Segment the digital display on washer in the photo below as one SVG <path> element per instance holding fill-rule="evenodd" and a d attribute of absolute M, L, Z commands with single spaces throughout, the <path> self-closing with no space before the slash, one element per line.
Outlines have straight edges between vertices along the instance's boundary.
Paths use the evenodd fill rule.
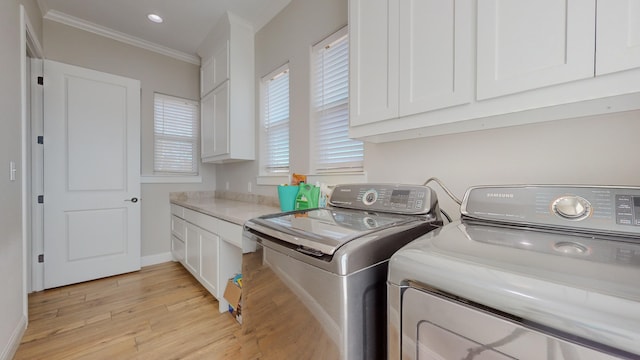
<path fill-rule="evenodd" d="M 410 190 L 393 190 L 390 199 L 391 203 L 400 204 L 407 204 L 408 200 L 409 200 Z"/>
<path fill-rule="evenodd" d="M 640 196 L 634 196 L 633 198 L 634 218 L 634 225 L 640 225 Z"/>

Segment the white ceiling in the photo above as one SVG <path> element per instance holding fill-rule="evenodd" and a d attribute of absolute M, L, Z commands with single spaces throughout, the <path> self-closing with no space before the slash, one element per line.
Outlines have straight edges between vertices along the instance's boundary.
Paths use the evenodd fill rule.
<path fill-rule="evenodd" d="M 187 59 L 197 59 L 196 51 L 210 30 L 228 10 L 253 24 L 255 32 L 268 22 L 292 0 L 37 0 L 45 18 L 65 23 L 116 38 L 125 42 L 145 44 L 148 49 L 158 45 L 158 49 L 165 48 L 165 53 L 175 53 L 175 57 Z M 148 13 L 154 13 L 164 17 L 164 22 L 160 24 L 153 23 L 146 18 Z"/>

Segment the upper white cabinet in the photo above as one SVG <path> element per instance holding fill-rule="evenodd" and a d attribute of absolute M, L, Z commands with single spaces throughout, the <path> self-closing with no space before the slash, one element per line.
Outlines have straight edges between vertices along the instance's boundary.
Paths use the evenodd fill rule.
<path fill-rule="evenodd" d="M 229 124 L 230 126 L 229 107 L 229 80 L 225 82 L 206 95 L 201 101 L 201 135 L 202 139 L 201 148 L 202 159 L 212 159 L 223 158 L 230 153 L 229 145 L 230 143 Z"/>
<path fill-rule="evenodd" d="M 427 0 L 385 0 L 381 1 L 353 0 L 349 2 L 350 8 L 350 122 L 352 126 L 374 123 L 379 121 L 470 102 L 472 84 L 471 71 L 472 29 L 471 0 L 449 0 L 445 1 Z"/>
<path fill-rule="evenodd" d="M 548 0 L 526 1 L 488 0 L 349 0 L 350 48 L 350 136 L 372 142 L 384 142 L 486 129 L 615 112 L 640 109 L 640 0 Z"/>
<path fill-rule="evenodd" d="M 255 129 L 254 96 L 254 31 L 250 24 L 228 12 L 211 31 L 198 51 L 203 61 L 201 69 L 201 138 L 201 157 L 203 162 L 221 163 L 255 159 Z"/>
<path fill-rule="evenodd" d="M 213 50 L 213 55 L 204 62 L 201 67 L 201 97 L 203 97 L 222 83 L 229 78 L 229 41 L 223 41 Z"/>
<path fill-rule="evenodd" d="M 472 99 L 472 91 L 473 81 L 471 72 L 473 64 L 471 55 L 472 51 L 472 5 L 470 0 L 400 0 L 399 25 L 400 30 L 399 39 L 399 115 L 403 116 L 469 103 Z"/>
<path fill-rule="evenodd" d="M 351 126 L 366 124 L 398 116 L 398 20 L 398 10 L 397 1 L 392 0 L 386 1 L 350 0 L 349 5 L 350 79 L 350 122 Z"/>
<path fill-rule="evenodd" d="M 479 100 L 495 97 L 591 77 L 594 76 L 595 0 L 552 0 L 518 1 L 485 0 L 478 2 L 477 15 L 477 96 Z"/>
<path fill-rule="evenodd" d="M 604 0 L 598 1 L 597 8 L 596 66 L 596 75 L 602 75 L 638 67 L 640 63 L 640 0 Z"/>

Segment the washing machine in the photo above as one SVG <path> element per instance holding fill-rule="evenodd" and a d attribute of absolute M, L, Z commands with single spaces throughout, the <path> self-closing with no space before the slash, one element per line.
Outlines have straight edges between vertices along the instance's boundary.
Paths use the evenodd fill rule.
<path fill-rule="evenodd" d="M 344 184 L 335 186 L 330 198 L 328 207 L 267 215 L 247 221 L 244 228 L 243 243 L 250 244 L 243 255 L 242 332 L 242 359 L 282 359 L 373 360 L 386 358 L 386 282 L 389 257 L 412 240 L 441 226 L 442 222 L 435 192 L 430 187 L 404 184 Z"/>
<path fill-rule="evenodd" d="M 461 208 L 462 218 L 417 239 L 396 252 L 390 260 L 387 288 L 388 302 L 388 359 L 640 359 L 640 187 L 533 185 L 512 186 L 483 186 L 470 188 L 465 194 Z"/>

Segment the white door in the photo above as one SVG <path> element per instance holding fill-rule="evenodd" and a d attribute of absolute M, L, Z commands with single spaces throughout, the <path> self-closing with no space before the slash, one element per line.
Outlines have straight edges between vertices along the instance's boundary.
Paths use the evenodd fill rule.
<path fill-rule="evenodd" d="M 595 32 L 595 0 L 557 0 L 511 1 L 487 0 L 478 2 L 477 17 L 477 99 L 480 100 L 539 88 L 594 76 Z"/>
<path fill-rule="evenodd" d="M 44 118 L 44 261 L 44 281 L 45 289 L 133 271 L 140 269 L 140 204 L 139 159 L 140 115 L 140 82 L 135 80 L 51 61 L 45 61 Z"/>

